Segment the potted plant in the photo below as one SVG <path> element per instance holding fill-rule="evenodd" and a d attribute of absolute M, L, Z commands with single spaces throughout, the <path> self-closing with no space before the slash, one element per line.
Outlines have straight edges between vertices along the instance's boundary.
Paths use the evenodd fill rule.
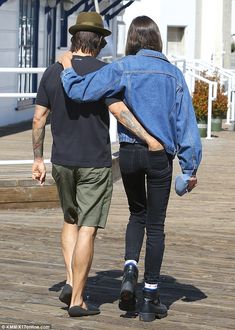
<path fill-rule="evenodd" d="M 224 88 L 220 83 L 218 79 L 217 81 L 217 96 L 216 100 L 213 101 L 212 106 L 212 128 L 211 126 L 212 131 L 221 131 L 222 129 L 222 120 L 226 117 L 226 113 L 228 108 L 228 98 L 226 94 L 225 93 Z"/>
<path fill-rule="evenodd" d="M 217 98 L 212 103 L 212 128 L 211 126 L 212 131 L 218 131 L 222 129 L 222 119 L 225 118 L 228 106 L 228 98 L 225 92 L 223 87 L 220 82 L 219 76 L 216 71 L 213 75 L 209 75 L 205 72 L 203 72 L 203 77 L 213 81 L 217 81 Z M 199 80 L 195 80 L 195 89 L 193 95 L 193 104 L 201 136 L 206 136 L 206 129 L 205 127 L 207 119 L 208 99 L 209 84 Z"/>
<path fill-rule="evenodd" d="M 202 81 L 196 79 L 195 83 L 193 95 L 192 100 L 194 108 L 200 134 L 201 137 L 206 137 L 207 133 L 207 120 L 208 100 L 208 93 L 209 89 L 208 84 Z"/>

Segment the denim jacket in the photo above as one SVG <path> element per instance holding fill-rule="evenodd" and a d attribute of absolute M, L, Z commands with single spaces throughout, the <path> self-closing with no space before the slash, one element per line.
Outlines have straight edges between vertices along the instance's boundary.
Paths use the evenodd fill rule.
<path fill-rule="evenodd" d="M 183 173 L 191 175 L 195 174 L 199 166 L 201 159 L 202 147 L 194 111 L 191 97 L 182 72 L 175 66 L 171 64 L 161 52 L 150 50 L 142 49 L 135 55 L 130 55 L 105 66 L 99 70 L 84 76 L 79 76 L 72 68 L 66 69 L 60 74 L 65 91 L 70 98 L 79 102 L 94 101 L 104 97 L 111 97 L 120 92 L 123 94 L 125 103 L 131 109 L 138 120 L 150 133 L 162 142 L 167 152 L 174 156 L 177 155 Z M 119 141 L 134 143 L 139 141 L 122 126 L 119 129 Z"/>

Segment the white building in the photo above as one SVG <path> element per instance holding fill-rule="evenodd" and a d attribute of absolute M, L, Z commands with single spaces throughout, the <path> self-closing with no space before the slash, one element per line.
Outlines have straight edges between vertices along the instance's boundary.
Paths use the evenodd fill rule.
<path fill-rule="evenodd" d="M 231 27 L 232 21 L 234 25 L 235 18 L 231 16 L 232 8 L 232 1 L 230 0 L 164 0 L 141 0 L 133 3 L 131 10 L 127 10 L 123 17 L 124 21 L 128 27 L 132 19 L 139 15 L 147 15 L 157 22 L 160 29 L 164 45 L 164 54 L 176 56 L 185 57 L 192 60 L 193 58 L 202 59 L 209 62 L 213 61 L 214 64 L 230 68 Z"/>
<path fill-rule="evenodd" d="M 46 67 L 55 61 L 60 51 L 66 49 L 70 43 L 70 37 L 67 31 L 69 26 L 75 23 L 78 12 L 97 9 L 97 3 L 101 13 L 104 17 L 106 23 L 113 32 L 106 50 L 102 55 L 114 58 L 124 55 L 125 35 L 132 19 L 140 15 L 147 15 L 156 21 L 160 29 L 164 45 L 164 51 L 168 56 L 183 57 L 188 59 L 199 58 L 217 65 L 229 68 L 230 62 L 231 22 L 232 4 L 235 0 L 105 0 L 0 0 L 0 68 L 13 67 Z M 11 98 L 0 98 L 0 127 L 31 119 L 33 115 L 33 99 L 19 99 Z M 40 75 L 4 73 L 0 73 L 0 93 L 13 92 L 36 92 Z"/>

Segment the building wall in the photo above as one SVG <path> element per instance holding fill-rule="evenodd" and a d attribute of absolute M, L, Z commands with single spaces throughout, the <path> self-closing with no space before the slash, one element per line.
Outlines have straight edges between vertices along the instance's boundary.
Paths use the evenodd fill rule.
<path fill-rule="evenodd" d="M 231 26 L 234 19 L 235 21 L 235 17 L 233 16 L 232 15 L 232 1 L 228 0 L 224 0 L 223 15 L 223 49 L 224 53 L 222 62 L 222 66 L 229 69 L 231 65 L 231 37 L 230 39 L 231 31 Z M 228 22 L 231 22 L 231 24 L 228 24 Z"/>
<path fill-rule="evenodd" d="M 222 13 L 223 11 L 221 7 L 221 0 L 209 0 L 201 2 L 201 30 L 202 32 L 200 41 L 201 43 L 201 51 L 200 58 L 201 58 L 209 62 L 211 61 L 219 65 L 221 64 L 222 52 L 223 50 L 221 28 L 222 30 Z"/>
<path fill-rule="evenodd" d="M 131 6 L 131 10 L 126 10 L 123 17 L 127 30 L 133 18 L 140 15 L 147 15 L 157 22 L 160 29 L 164 45 L 163 51 L 168 55 L 178 55 L 176 54 L 168 54 L 167 47 L 167 26 L 178 27 L 185 27 L 184 42 L 184 58 L 191 59 L 197 58 L 209 62 L 213 61 L 215 65 L 224 66 L 229 68 L 230 64 L 230 44 L 231 40 L 230 33 L 232 20 L 234 26 L 235 18 L 231 18 L 232 6 L 232 1 L 235 7 L 235 0 L 180 0 L 175 1 L 169 0 L 141 0 L 136 2 Z"/>
<path fill-rule="evenodd" d="M 159 24 L 160 20 L 160 4 L 161 4 L 159 0 L 147 0 L 147 4 L 145 0 L 139 0 L 134 2 L 131 6 L 126 9 L 124 15 L 123 14 L 123 19 L 126 25 L 126 34 L 132 20 L 136 17 L 142 15 L 147 15 L 158 23 L 160 29 L 161 31 L 161 25 Z"/>
<path fill-rule="evenodd" d="M 5 2 L 0 8 L 0 67 L 18 67 L 18 53 L 19 35 L 18 37 L 19 29 L 19 1 L 15 0 Z M 17 104 L 17 98 L 0 98 L 0 127 L 19 122 L 26 121 L 32 118 L 33 114 L 33 109 L 31 108 L 19 111 L 16 110 Z M 0 73 L 0 92 L 17 92 L 17 74 L 11 73 Z"/>
<path fill-rule="evenodd" d="M 231 20 L 231 34 L 235 34 L 235 0 L 232 0 L 232 4 L 231 15 L 232 15 Z"/>
<path fill-rule="evenodd" d="M 17 67 L 17 58 L 16 45 L 18 42 L 18 12 L 16 2 L 17 1 L 3 4 L 0 10 L 0 46 L 1 44 L 0 53 L 0 67 Z M 4 126 L 6 122 L 14 120 L 15 108 L 16 104 L 15 99 L 0 98 L 0 126 Z M 0 73 L 1 76 L 0 81 L 0 92 L 11 92 L 15 91 L 17 81 L 16 74 Z"/>
<path fill-rule="evenodd" d="M 195 16 L 196 0 L 179 0 L 175 1 L 169 0 L 141 0 L 133 3 L 130 10 L 127 9 L 124 14 L 123 19 L 126 24 L 126 30 L 128 30 L 130 24 L 133 19 L 137 16 L 146 15 L 153 19 L 158 25 L 160 30 L 163 42 L 163 52 L 167 54 L 167 26 L 181 27 L 185 27 L 184 54 L 187 58 L 194 58 L 195 36 Z M 146 1 L 148 4 L 146 7 Z M 187 15 L 184 15 L 186 11 Z"/>
<path fill-rule="evenodd" d="M 209 0 L 205 1 L 200 1 L 201 9 L 198 14 L 201 16 L 201 32 L 198 38 L 200 46 L 200 53 L 198 54 L 200 58 L 208 62 L 212 62 L 214 65 L 227 67 L 228 69 L 230 66 L 230 46 L 231 37 L 230 39 L 231 23 L 231 14 L 232 4 L 231 0 Z"/>
<path fill-rule="evenodd" d="M 166 46 L 167 38 L 167 27 L 184 27 L 184 49 L 183 56 L 187 58 L 194 58 L 195 36 L 195 0 L 187 1 L 189 0 L 181 0 L 172 2 L 171 0 L 161 0 L 161 11 L 160 20 L 162 28 L 163 38 Z M 178 55 L 176 54 L 167 54 L 170 55 Z M 187 15 L 184 14 L 187 13 Z"/>

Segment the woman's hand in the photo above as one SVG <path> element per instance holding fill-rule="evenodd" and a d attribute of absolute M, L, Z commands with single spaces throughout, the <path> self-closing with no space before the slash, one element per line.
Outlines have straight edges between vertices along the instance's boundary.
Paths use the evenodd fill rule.
<path fill-rule="evenodd" d="M 197 186 L 197 180 L 196 176 L 192 176 L 189 181 L 188 187 L 187 188 L 188 192 L 189 192 Z"/>
<path fill-rule="evenodd" d="M 64 53 L 60 56 L 59 55 L 58 62 L 61 63 L 64 69 L 69 68 L 73 67 L 72 66 L 71 59 L 72 61 L 73 53 L 70 51 L 68 51 Z"/>

